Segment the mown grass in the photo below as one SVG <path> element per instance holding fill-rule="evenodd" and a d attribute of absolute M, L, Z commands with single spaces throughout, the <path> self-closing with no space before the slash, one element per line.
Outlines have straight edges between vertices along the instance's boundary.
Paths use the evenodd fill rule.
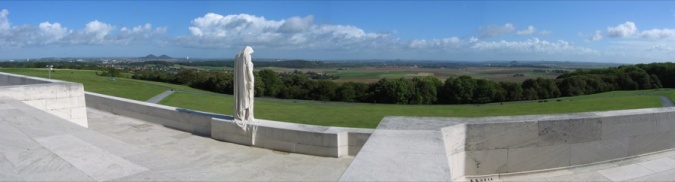
<path fill-rule="evenodd" d="M 450 117 L 474 117 L 564 113 L 661 107 L 659 95 L 666 95 L 675 98 L 675 89 L 656 89 L 654 90 L 628 91 L 617 91 L 583 96 L 549 99 L 545 102 L 535 101 L 528 101 L 497 103 L 481 105 L 402 105 L 325 102 L 297 100 L 287 100 L 264 98 L 255 98 L 255 118 L 317 125 L 374 128 L 384 116 L 427 116 Z M 233 99 L 231 95 L 219 94 L 195 89 L 180 85 L 120 78 L 112 81 L 107 78 L 95 75 L 95 71 L 73 70 L 58 70 L 52 73 L 52 78 L 62 80 L 82 83 L 87 91 L 144 101 L 170 88 L 180 91 L 161 101 L 160 104 L 189 109 L 225 114 L 233 114 Z M 5 68 L 0 71 L 19 74 L 47 78 L 47 71 L 43 69 L 9 69 Z"/>
<path fill-rule="evenodd" d="M 127 98 L 135 100 L 144 101 L 168 89 L 184 90 L 194 92 L 205 92 L 203 91 L 184 86 L 157 82 L 137 80 L 126 78 L 117 78 L 113 81 L 106 77 L 95 75 L 96 71 L 88 70 L 56 70 L 51 74 L 52 79 L 68 81 L 82 83 L 86 91 Z M 7 68 L 1 68 L 0 72 L 4 72 L 23 75 L 33 76 L 37 77 L 48 78 L 48 72 L 44 69 Z"/>
<path fill-rule="evenodd" d="M 532 101 L 527 101 L 504 103 L 497 103 L 482 105 L 405 105 L 367 104 L 324 102 L 267 99 L 256 99 L 254 109 L 257 118 L 298 123 L 332 126 L 374 128 L 384 116 L 426 116 L 449 117 L 470 117 L 501 116 L 582 112 L 661 107 L 658 94 L 670 93 L 674 90 L 669 90 L 652 91 L 647 94 L 640 93 L 645 91 L 612 92 L 585 96 L 550 99 L 546 102 Z M 225 114 L 233 114 L 233 101 L 231 95 L 210 94 L 176 93 L 161 102 L 162 104 L 189 109 Z"/>

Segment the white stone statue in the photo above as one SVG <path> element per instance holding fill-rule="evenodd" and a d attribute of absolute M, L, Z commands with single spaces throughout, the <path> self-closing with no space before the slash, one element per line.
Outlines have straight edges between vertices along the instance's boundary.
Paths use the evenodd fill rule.
<path fill-rule="evenodd" d="M 253 111 L 254 101 L 254 84 L 253 65 L 251 59 L 251 55 L 254 51 L 250 46 L 246 46 L 235 58 L 234 77 L 234 122 L 238 125 L 245 131 L 250 127 L 252 127 L 252 142 L 254 145 L 255 139 L 255 134 L 257 127 L 257 122 L 255 122 Z"/>

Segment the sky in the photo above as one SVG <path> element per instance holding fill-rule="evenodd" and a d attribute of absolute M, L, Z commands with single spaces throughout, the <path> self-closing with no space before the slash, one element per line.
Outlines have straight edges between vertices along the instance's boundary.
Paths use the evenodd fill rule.
<path fill-rule="evenodd" d="M 140 57 L 150 54 L 186 58 L 231 58 L 246 46 L 254 47 L 253 57 L 277 59 L 341 60 L 366 60 L 379 59 L 477 61 L 489 61 L 494 60 L 610 62 L 617 63 L 641 63 L 675 61 L 675 2 L 665 1 L 49 1 L 48 1 L 0 1 L 0 59 L 18 59 L 52 57 Z"/>

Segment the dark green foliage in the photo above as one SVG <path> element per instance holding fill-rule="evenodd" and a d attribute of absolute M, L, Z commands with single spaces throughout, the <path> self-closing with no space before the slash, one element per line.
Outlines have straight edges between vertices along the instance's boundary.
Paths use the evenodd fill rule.
<path fill-rule="evenodd" d="M 337 83 L 332 81 L 326 75 L 310 72 L 305 73 L 298 71 L 286 73 L 277 73 L 271 70 L 263 70 L 256 72 L 255 95 L 259 97 L 273 97 L 287 99 L 296 99 L 330 101 L 405 104 L 479 104 L 497 102 L 527 100 L 542 100 L 564 96 L 584 95 L 617 90 L 632 90 L 660 88 L 664 86 L 675 86 L 672 76 L 675 71 L 675 65 L 671 63 L 656 63 L 644 65 L 612 67 L 603 69 L 581 70 L 565 73 L 554 79 L 547 79 L 541 78 L 525 80 L 522 84 L 506 82 L 497 83 L 493 81 L 482 79 L 475 79 L 469 76 L 451 77 L 442 82 L 433 76 L 409 78 L 389 79 L 384 78 L 374 83 Z M 192 69 L 180 69 L 173 74 L 163 71 L 151 70 L 136 72 L 132 78 L 181 84 L 196 88 L 222 93 L 231 94 L 233 89 L 232 85 L 233 77 L 231 72 L 221 71 L 203 71 Z M 283 63 L 285 64 L 314 65 L 307 62 L 294 62 Z M 315 62 L 316 66 L 323 66 L 321 62 Z M 200 64 L 211 64 L 211 62 L 203 62 Z M 119 73 L 112 69 L 112 73 Z"/>

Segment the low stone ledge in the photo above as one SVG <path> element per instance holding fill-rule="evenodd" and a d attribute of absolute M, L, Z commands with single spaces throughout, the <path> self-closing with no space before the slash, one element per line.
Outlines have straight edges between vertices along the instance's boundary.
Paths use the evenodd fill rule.
<path fill-rule="evenodd" d="M 88 127 L 87 115 L 84 98 L 84 89 L 83 84 L 34 77 L 5 73 L 0 73 L 0 96 L 13 98 L 38 109 L 43 110 L 58 117 L 62 118 L 79 125 L 83 127 Z"/>
<path fill-rule="evenodd" d="M 199 112 L 156 104 L 138 101 L 95 93 L 87 92 L 85 93 L 87 106 L 97 109 L 145 121 L 162 125 L 166 127 L 188 132 L 199 135 L 206 136 L 211 136 L 210 118 L 212 117 L 207 114 L 201 114 Z"/>
<path fill-rule="evenodd" d="M 274 121 L 260 120 L 258 126 L 254 143 L 252 138 L 253 136 L 251 131 L 245 131 L 238 126 L 232 119 L 213 118 L 211 125 L 211 137 L 218 140 L 234 143 L 282 151 L 312 155 L 334 157 L 340 157 L 349 155 L 349 148 L 352 147 L 348 144 L 350 135 L 349 131 L 344 131 L 333 129 L 329 127 L 295 124 L 284 124 Z M 357 137 L 360 135 L 355 132 L 353 136 Z M 359 147 L 356 143 L 353 147 Z"/>
<path fill-rule="evenodd" d="M 255 144 L 251 142 L 252 137 L 250 132 L 243 131 L 240 127 L 233 122 L 231 116 L 217 114 L 172 107 L 100 94 L 87 92 L 86 97 L 87 107 L 93 108 L 162 125 L 166 127 L 204 136 L 209 136 L 215 139 L 233 143 L 289 152 L 321 156 L 338 157 L 357 154 L 367 140 L 373 130 L 368 129 L 337 127 L 320 126 L 290 123 L 258 119 L 260 121 Z"/>
<path fill-rule="evenodd" d="M 644 109 L 548 115 L 476 118 L 471 122 L 445 127 L 441 129 L 448 159 L 453 176 L 453 180 L 472 180 L 504 173 L 517 173 L 578 166 L 630 157 L 675 148 L 675 108 L 652 108 Z M 466 120 L 458 118 L 446 118 L 448 123 Z"/>

